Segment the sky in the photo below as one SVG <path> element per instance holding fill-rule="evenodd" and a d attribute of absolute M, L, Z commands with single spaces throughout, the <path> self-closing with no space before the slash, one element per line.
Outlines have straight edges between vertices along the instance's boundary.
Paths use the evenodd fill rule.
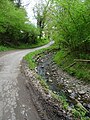
<path fill-rule="evenodd" d="M 22 4 L 25 8 L 27 12 L 27 14 L 29 18 L 29 19 L 32 23 L 36 24 L 36 21 L 34 17 L 33 8 L 38 1 L 39 3 L 39 0 L 22 0 Z M 24 6 L 25 4 L 26 6 Z M 27 4 L 28 4 L 29 5 L 27 5 Z"/>

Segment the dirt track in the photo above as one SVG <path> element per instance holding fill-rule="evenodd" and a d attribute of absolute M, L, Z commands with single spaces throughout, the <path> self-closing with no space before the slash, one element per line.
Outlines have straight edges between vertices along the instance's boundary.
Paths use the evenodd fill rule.
<path fill-rule="evenodd" d="M 24 81 L 24 76 L 21 76 L 20 73 L 20 62 L 25 55 L 30 52 L 43 48 L 45 48 L 51 45 L 53 43 L 49 43 L 48 45 L 41 47 L 33 49 L 28 50 L 14 51 L 2 53 L 0 53 L 0 120 L 40 120 L 38 113 L 33 104 L 32 99 L 28 91 L 25 86 Z"/>

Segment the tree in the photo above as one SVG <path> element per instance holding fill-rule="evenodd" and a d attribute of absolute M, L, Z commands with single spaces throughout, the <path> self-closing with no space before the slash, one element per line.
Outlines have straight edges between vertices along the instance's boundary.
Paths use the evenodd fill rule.
<path fill-rule="evenodd" d="M 17 8 L 12 2 L 8 0 L 4 0 L 4 1 L 2 0 L 0 4 L 0 44 L 7 44 L 12 45 L 10 44 L 19 45 L 20 42 L 26 43 L 25 40 L 26 42 L 26 38 L 27 39 L 27 43 L 30 43 L 33 42 L 33 38 L 34 38 L 34 42 L 37 34 L 35 26 L 33 26 L 26 16 L 26 12 L 24 8 L 23 7 Z M 30 36 L 32 33 L 32 40 L 31 42 L 31 38 Z M 28 37 L 26 36 L 29 35 Z"/>
<path fill-rule="evenodd" d="M 47 14 L 50 7 L 50 1 L 48 0 L 49 1 L 43 0 L 45 1 L 41 0 L 40 3 L 37 3 L 34 8 L 34 14 L 35 18 L 37 21 L 37 27 L 39 28 L 40 34 L 39 35 L 40 39 L 41 39 L 43 35 L 43 31 L 45 26 L 45 23 L 47 18 Z"/>
<path fill-rule="evenodd" d="M 60 47 L 66 48 L 71 51 L 74 52 L 78 51 L 79 53 L 82 52 L 86 52 L 86 54 L 89 50 L 90 52 L 90 46 L 89 48 L 90 44 L 90 17 L 89 12 L 90 14 L 89 4 L 87 4 L 87 1 L 73 0 L 72 1 L 70 0 L 65 1 L 67 0 L 54 0 L 53 5 L 54 6 L 52 14 L 52 19 L 53 17 L 51 24 L 52 22 L 52 28 L 54 28 L 53 34 L 54 38 L 56 37 L 56 42 L 62 46 Z M 57 37 L 55 36 L 57 35 Z"/>

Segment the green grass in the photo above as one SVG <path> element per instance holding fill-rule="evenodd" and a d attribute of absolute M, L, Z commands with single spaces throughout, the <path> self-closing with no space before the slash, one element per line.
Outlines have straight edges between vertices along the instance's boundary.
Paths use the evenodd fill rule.
<path fill-rule="evenodd" d="M 35 69 L 36 65 L 35 60 L 33 58 L 34 56 L 39 54 L 45 51 L 47 48 L 43 48 L 45 49 L 38 50 L 34 52 L 32 52 L 26 55 L 24 58 L 28 63 L 30 69 L 33 69 L 31 70 Z"/>
<path fill-rule="evenodd" d="M 50 48 L 45 48 L 38 50 L 34 52 L 32 52 L 26 55 L 24 58 L 28 63 L 30 69 L 35 69 L 36 65 L 34 58 L 33 60 L 34 56 L 35 56 L 39 54 L 43 55 L 43 52 L 47 50 L 51 50 L 55 49 L 55 48 L 54 44 L 53 46 L 48 47 Z"/>
<path fill-rule="evenodd" d="M 7 46 L 0 45 L 0 53 L 2 51 L 6 51 L 14 49 L 15 48 L 11 48 Z"/>
<path fill-rule="evenodd" d="M 28 63 L 30 69 L 34 69 L 36 65 L 35 61 L 33 59 L 34 54 L 35 56 L 35 52 L 33 52 L 31 53 L 26 55 L 24 58 Z"/>
<path fill-rule="evenodd" d="M 70 75 L 75 76 L 79 79 L 83 80 L 87 82 L 90 82 L 90 63 L 84 62 L 76 62 L 73 66 L 69 67 L 71 64 L 75 62 L 74 59 L 77 59 L 75 56 L 65 51 L 58 51 L 54 58 L 54 60 L 63 70 L 67 71 Z M 83 55 L 81 57 L 81 54 L 79 58 L 82 59 L 86 59 L 84 58 L 89 59 L 90 59 L 89 56 L 90 55 L 85 55 L 87 56 Z M 85 57 L 82 57 L 83 56 Z"/>

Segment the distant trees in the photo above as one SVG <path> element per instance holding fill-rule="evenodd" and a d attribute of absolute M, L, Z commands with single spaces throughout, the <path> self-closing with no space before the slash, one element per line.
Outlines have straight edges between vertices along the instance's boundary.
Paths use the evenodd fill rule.
<path fill-rule="evenodd" d="M 26 15 L 26 12 L 23 7 L 17 8 L 19 7 L 15 7 L 17 6 L 13 3 L 12 2 L 11 0 L 1 0 L 0 5 L 0 44 L 7 44 L 12 45 L 10 44 L 18 45 L 20 45 L 18 44 L 22 42 L 23 43 L 30 43 L 34 42 L 32 43 L 36 42 L 37 38 L 38 30 L 37 31 L 35 26 L 31 24 Z M 18 2 L 19 6 L 20 4 L 20 0 Z"/>
<path fill-rule="evenodd" d="M 37 26 L 39 29 L 39 37 L 41 40 L 43 33 L 45 26 L 46 28 L 46 23 L 48 15 L 48 13 L 50 6 L 50 1 L 48 0 L 41 0 L 39 3 L 35 4 L 33 11 L 34 9 L 34 16 L 37 21 Z"/>

